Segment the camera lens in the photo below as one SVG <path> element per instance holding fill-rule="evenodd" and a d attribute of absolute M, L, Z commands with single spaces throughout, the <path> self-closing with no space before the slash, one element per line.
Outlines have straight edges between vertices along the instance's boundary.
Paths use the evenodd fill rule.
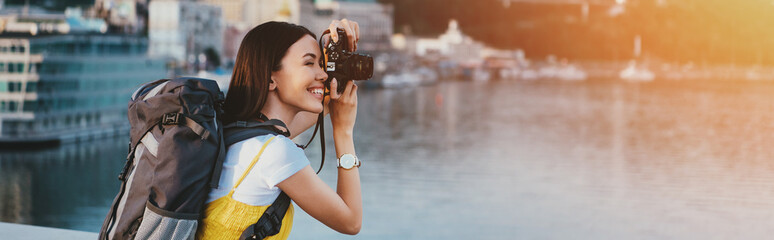
<path fill-rule="evenodd" d="M 349 60 L 351 64 L 349 67 L 348 75 L 352 77 L 353 80 L 367 80 L 373 76 L 373 58 L 367 55 L 353 54 Z"/>

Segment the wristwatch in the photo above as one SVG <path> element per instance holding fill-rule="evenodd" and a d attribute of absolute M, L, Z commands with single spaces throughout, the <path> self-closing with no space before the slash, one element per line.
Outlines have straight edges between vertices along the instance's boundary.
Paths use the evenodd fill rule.
<path fill-rule="evenodd" d="M 337 167 L 349 170 L 353 168 L 354 167 L 358 167 L 362 164 L 361 163 L 357 157 L 352 154 L 343 154 L 339 159 L 338 157 Z"/>

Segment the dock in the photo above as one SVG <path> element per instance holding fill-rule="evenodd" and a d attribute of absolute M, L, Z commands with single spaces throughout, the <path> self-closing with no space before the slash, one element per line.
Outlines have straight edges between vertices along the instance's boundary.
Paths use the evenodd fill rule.
<path fill-rule="evenodd" d="M 3 239 L 13 239 L 17 240 L 34 239 L 49 239 L 53 238 L 63 240 L 98 239 L 98 233 L 80 231 L 47 227 L 36 226 L 12 223 L 0 222 L 0 231 Z"/>

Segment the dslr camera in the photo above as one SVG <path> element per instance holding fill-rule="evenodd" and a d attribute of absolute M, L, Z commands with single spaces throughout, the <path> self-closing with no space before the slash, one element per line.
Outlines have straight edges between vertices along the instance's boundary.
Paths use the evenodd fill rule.
<path fill-rule="evenodd" d="M 345 31 L 341 28 L 337 29 L 338 38 L 338 42 L 333 42 L 331 38 L 328 44 L 324 47 L 325 63 L 325 68 L 328 78 L 325 82 L 326 88 L 330 89 L 330 84 L 332 79 L 336 77 L 338 84 L 337 94 L 343 92 L 348 82 L 352 80 L 367 80 L 373 76 L 373 59 L 370 55 L 364 54 L 358 54 L 348 51 L 348 39 Z"/>

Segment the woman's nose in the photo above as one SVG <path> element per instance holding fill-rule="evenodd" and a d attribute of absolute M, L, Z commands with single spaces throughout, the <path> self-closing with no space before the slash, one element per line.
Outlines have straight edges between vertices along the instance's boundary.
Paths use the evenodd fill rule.
<path fill-rule="evenodd" d="M 326 71 L 321 68 L 319 70 L 318 68 L 317 79 L 319 81 L 323 81 L 327 80 L 328 76 Z"/>

